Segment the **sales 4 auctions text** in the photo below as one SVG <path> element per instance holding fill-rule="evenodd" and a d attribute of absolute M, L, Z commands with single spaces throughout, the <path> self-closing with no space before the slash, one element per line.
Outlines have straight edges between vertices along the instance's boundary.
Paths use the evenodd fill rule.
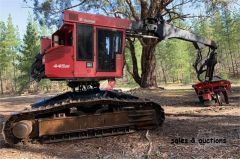
<path fill-rule="evenodd" d="M 224 138 L 199 138 L 197 139 L 193 137 L 194 138 L 189 139 L 185 138 L 177 138 L 171 139 L 171 144 L 183 144 L 192 143 L 207 144 L 219 144 L 226 143 L 226 139 Z"/>

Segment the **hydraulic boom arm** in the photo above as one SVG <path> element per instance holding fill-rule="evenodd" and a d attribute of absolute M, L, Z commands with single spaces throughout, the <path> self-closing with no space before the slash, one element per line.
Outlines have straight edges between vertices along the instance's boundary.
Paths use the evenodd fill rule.
<path fill-rule="evenodd" d="M 186 30 L 181 29 L 174 26 L 163 21 L 161 21 L 157 19 L 151 18 L 149 18 L 145 20 L 140 22 L 133 22 L 130 29 L 127 33 L 128 36 L 137 37 L 139 36 L 144 38 L 148 37 L 153 38 L 157 38 L 160 40 L 172 39 L 173 38 L 179 39 L 187 41 L 192 42 L 197 51 L 197 57 L 195 62 L 193 66 L 195 68 L 199 81 L 203 81 L 200 77 L 200 75 L 206 72 L 204 81 L 212 81 L 213 79 L 214 68 L 217 62 L 217 55 L 215 51 L 217 48 L 217 46 L 215 42 L 206 38 L 198 36 L 197 35 Z M 203 63 L 202 60 L 202 56 L 201 49 L 205 46 L 209 48 L 209 52 L 207 58 Z M 151 36 L 149 36 L 149 33 L 151 33 Z"/>

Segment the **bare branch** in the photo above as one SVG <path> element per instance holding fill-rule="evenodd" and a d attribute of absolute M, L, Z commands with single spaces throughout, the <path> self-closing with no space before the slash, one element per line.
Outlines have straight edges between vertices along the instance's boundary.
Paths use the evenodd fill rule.
<path fill-rule="evenodd" d="M 132 14 L 133 18 L 137 21 L 139 21 L 139 17 L 138 17 L 135 9 L 131 1 L 132 0 L 126 0 L 126 2 L 128 5 Z"/>
<path fill-rule="evenodd" d="M 182 1 L 181 3 L 175 5 L 171 8 L 169 9 L 172 10 L 173 10 L 180 6 L 187 4 L 193 1 L 194 0 L 190 0 L 186 1 Z"/>
<path fill-rule="evenodd" d="M 132 73 L 129 68 L 126 69 L 130 71 L 129 72 L 137 83 L 140 85 L 141 83 L 141 79 L 138 72 L 138 68 L 136 54 L 135 50 L 134 41 L 133 41 L 129 38 L 127 38 L 129 46 L 129 48 L 131 56 L 133 67 Z M 127 64 L 126 66 L 128 66 Z"/>
<path fill-rule="evenodd" d="M 108 11 L 103 7 L 104 8 L 100 8 L 105 12 L 106 15 L 114 15 L 114 17 L 118 17 L 118 18 L 120 17 L 116 14 L 120 14 L 124 16 L 129 17 L 129 15 L 128 14 L 117 10 L 115 11 Z"/>
<path fill-rule="evenodd" d="M 65 10 L 69 9 L 74 8 L 83 4 L 88 0 L 84 0 L 78 4 L 68 7 L 63 10 Z"/>
<path fill-rule="evenodd" d="M 159 4 L 158 2 L 160 1 L 157 0 L 152 0 L 148 11 L 148 15 L 149 17 L 153 17 L 156 15 L 153 15 L 157 13 L 155 13 L 156 11 L 156 9 Z"/>
<path fill-rule="evenodd" d="M 51 14 L 56 14 L 61 13 L 65 10 L 77 7 L 78 6 L 82 5 L 88 0 L 83 0 L 83 1 L 75 5 L 65 8 L 62 10 L 58 9 L 60 8 L 56 9 L 55 7 L 55 9 L 51 9 Z M 36 10 L 41 10 L 44 8 L 42 7 L 34 7 L 27 5 L 22 7 L 23 8 L 28 8 Z"/>
<path fill-rule="evenodd" d="M 161 0 L 161 5 L 163 8 L 163 9 L 167 7 L 169 4 L 173 2 L 173 0 Z"/>
<path fill-rule="evenodd" d="M 146 0 L 139 0 L 141 7 L 141 19 L 144 19 L 148 17 L 148 4 Z"/>

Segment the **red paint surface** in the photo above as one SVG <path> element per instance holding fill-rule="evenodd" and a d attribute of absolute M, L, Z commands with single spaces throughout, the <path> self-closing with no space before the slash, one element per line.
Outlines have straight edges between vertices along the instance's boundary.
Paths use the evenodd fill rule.
<path fill-rule="evenodd" d="M 72 57 L 73 55 L 73 48 L 68 46 L 60 46 L 62 45 L 55 47 L 50 49 L 46 52 L 44 56 L 45 60 L 45 75 L 50 78 L 56 78 L 73 77 L 73 69 L 74 65 Z"/>
<path fill-rule="evenodd" d="M 219 81 L 205 82 L 201 82 L 194 85 L 193 84 L 193 88 L 197 89 L 198 90 L 208 89 L 211 90 L 216 89 L 220 87 L 223 87 L 227 89 L 228 90 L 232 89 L 231 88 L 231 83 L 229 81 L 225 80 L 221 80 Z"/>
<path fill-rule="evenodd" d="M 195 88 L 196 93 L 198 96 L 202 96 L 202 98 L 206 101 L 211 101 L 212 99 L 212 97 L 215 93 L 216 92 L 229 91 L 231 90 L 231 83 L 229 81 L 225 80 L 221 80 L 219 81 L 205 82 L 201 82 L 197 84 L 193 85 L 194 90 Z"/>
<path fill-rule="evenodd" d="M 51 39 L 47 37 L 42 37 L 40 43 L 41 41 L 41 55 L 43 53 L 50 48 L 51 48 Z"/>
<path fill-rule="evenodd" d="M 213 100 L 212 99 L 212 97 L 211 93 L 205 93 L 202 95 L 204 100 L 209 101 Z"/>
<path fill-rule="evenodd" d="M 127 19 L 123 19 L 110 17 L 99 15 L 84 13 L 73 11 L 68 10 L 64 11 L 64 21 L 72 22 L 76 23 L 91 24 L 97 26 L 108 27 L 118 29 L 126 29 L 131 25 L 131 21 Z M 71 15 L 69 14 L 71 14 L 77 17 L 77 19 L 71 19 L 70 17 Z"/>
<path fill-rule="evenodd" d="M 125 33 L 126 29 L 131 25 L 131 21 L 123 19 L 109 17 L 98 15 L 89 14 L 72 11 L 64 11 L 64 22 L 63 26 L 52 35 L 52 39 L 54 39 L 54 35 L 57 35 L 63 37 L 64 45 L 60 45 L 56 44 L 53 40 L 47 39 L 43 39 L 41 42 L 41 49 L 45 55 L 43 60 L 45 61 L 45 74 L 46 78 L 55 79 L 70 79 L 79 80 L 83 79 L 86 80 L 86 78 L 90 80 L 95 79 L 93 78 L 105 79 L 122 77 L 123 73 L 124 57 L 125 37 Z M 116 70 L 112 72 L 97 72 L 97 62 L 96 29 L 98 28 L 102 28 L 117 31 L 123 32 L 122 46 L 122 50 L 121 54 L 116 54 Z M 76 58 L 77 43 L 76 38 L 76 28 L 78 23 L 87 24 L 92 25 L 94 29 L 94 57 L 93 61 L 77 61 Z M 71 46 L 65 46 L 66 41 L 67 37 L 67 33 L 69 33 L 72 32 L 73 38 L 72 43 L 74 44 Z M 93 66 L 92 68 L 87 68 L 87 62 L 92 62 Z M 69 17 L 71 13 L 72 18 Z"/>

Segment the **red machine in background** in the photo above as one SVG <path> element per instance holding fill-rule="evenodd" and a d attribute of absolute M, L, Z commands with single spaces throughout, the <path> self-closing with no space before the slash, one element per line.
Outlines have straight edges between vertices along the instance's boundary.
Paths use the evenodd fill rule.
<path fill-rule="evenodd" d="M 37 56 L 32 65 L 31 72 L 31 77 L 37 81 L 46 78 L 52 80 L 58 80 L 67 81 L 68 85 L 73 91 L 67 92 L 32 104 L 32 109 L 11 115 L 5 124 L 3 131 L 6 143 L 14 144 L 23 141 L 31 141 L 35 140 L 46 143 L 57 142 L 66 140 L 81 139 L 130 133 L 136 130 L 154 128 L 161 125 L 165 118 L 164 111 L 159 104 L 124 93 L 109 90 L 101 90 L 99 87 L 99 80 L 106 80 L 114 81 L 115 78 L 123 77 L 125 36 L 140 38 L 157 38 L 160 40 L 175 38 L 187 41 L 192 42 L 197 51 L 197 57 L 194 65 L 198 78 L 205 72 L 205 80 L 201 83 L 194 86 L 196 91 L 199 96 L 200 101 L 210 100 L 214 99 L 214 94 L 218 94 L 220 90 L 225 93 L 231 85 L 227 81 L 213 82 L 213 78 L 214 68 L 217 62 L 216 46 L 215 42 L 202 37 L 197 36 L 190 32 L 173 26 L 164 22 L 161 17 L 149 18 L 142 21 L 134 22 L 129 20 L 77 12 L 66 10 L 64 13 L 64 22 L 60 29 L 53 34 L 51 39 L 44 37 L 41 40 L 41 52 Z M 209 53 L 204 63 L 203 61 L 201 51 L 203 47 L 209 47 Z M 116 84 L 113 81 L 110 85 Z"/>
<path fill-rule="evenodd" d="M 200 101 L 202 103 L 206 105 L 210 105 L 212 104 L 211 101 L 213 101 L 218 104 L 221 105 L 223 104 L 223 100 L 224 100 L 226 104 L 229 104 L 228 93 L 231 89 L 231 84 L 229 81 L 225 80 L 218 80 L 220 81 L 215 81 L 207 82 L 209 81 L 203 82 L 201 82 L 197 84 L 193 85 L 194 90 L 195 88 L 196 94 L 197 94 Z M 223 98 L 222 97 L 223 95 Z"/>

